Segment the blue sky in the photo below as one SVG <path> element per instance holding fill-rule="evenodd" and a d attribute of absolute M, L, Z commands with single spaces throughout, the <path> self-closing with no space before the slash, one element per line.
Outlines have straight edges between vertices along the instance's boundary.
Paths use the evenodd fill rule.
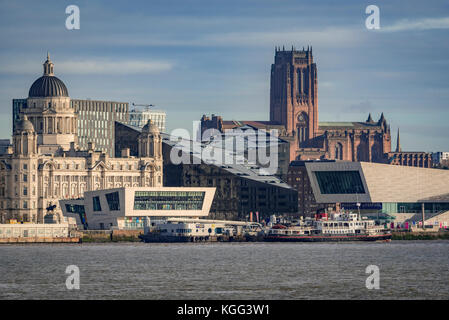
<path fill-rule="evenodd" d="M 364 121 L 370 111 L 376 120 L 382 111 L 391 125 L 394 142 L 398 126 L 401 131 L 401 144 L 404 151 L 449 151 L 449 1 L 291 1 L 287 0 L 211 1 L 160 1 L 0 1 L 0 40 L 2 44 L 0 54 L 0 138 L 11 137 L 11 107 L 13 98 L 27 97 L 29 87 L 42 73 L 42 66 L 48 49 L 55 64 L 55 74 L 66 83 L 71 98 L 88 98 L 153 104 L 167 112 L 167 129 L 192 128 L 192 120 L 199 120 L 203 114 L 220 114 L 226 119 L 247 120 L 269 120 L 269 77 L 275 46 L 298 47 L 312 45 L 318 71 L 319 121 Z M 373 3 L 380 8 L 380 30 L 366 30 L 365 25 L 365 7 Z M 65 8 L 72 4 L 80 6 L 81 30 L 67 30 Z"/>

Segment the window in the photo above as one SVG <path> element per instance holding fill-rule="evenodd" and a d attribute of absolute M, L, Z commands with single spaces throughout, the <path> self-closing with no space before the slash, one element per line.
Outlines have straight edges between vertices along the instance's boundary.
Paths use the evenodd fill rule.
<path fill-rule="evenodd" d="M 99 196 L 95 196 L 94 198 L 93 196 L 93 211 L 100 211 L 102 210 L 101 207 Z"/>
<path fill-rule="evenodd" d="M 85 226 L 87 225 L 86 220 L 85 210 L 84 205 L 68 204 L 66 204 L 66 211 L 69 213 L 75 213 L 79 214 L 81 222 Z"/>
<path fill-rule="evenodd" d="M 109 208 L 112 211 L 116 211 L 120 210 L 119 192 L 112 192 L 114 193 L 109 193 L 105 195 L 106 197 Z"/>
<path fill-rule="evenodd" d="M 362 181 L 360 175 L 359 171 L 314 171 L 320 190 L 321 194 L 364 194 L 365 192 Z"/>
<path fill-rule="evenodd" d="M 23 177 L 23 181 L 26 182 L 28 181 L 27 176 L 27 174 L 24 174 Z"/>
<path fill-rule="evenodd" d="M 201 210 L 204 200 L 205 192 L 191 191 L 135 191 L 134 210 Z"/>

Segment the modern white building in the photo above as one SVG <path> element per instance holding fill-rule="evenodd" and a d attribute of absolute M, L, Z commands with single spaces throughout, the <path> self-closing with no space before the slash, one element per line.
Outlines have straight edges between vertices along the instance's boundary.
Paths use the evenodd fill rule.
<path fill-rule="evenodd" d="M 160 132 L 166 132 L 166 115 L 165 111 L 159 110 L 155 110 L 147 108 L 143 110 L 139 110 L 134 108 L 129 113 L 129 119 L 128 124 L 137 127 L 141 128 L 150 120 L 158 127 Z"/>
<path fill-rule="evenodd" d="M 215 192 L 215 188 L 155 187 L 123 187 L 85 192 L 83 199 L 60 200 L 60 205 L 63 211 L 64 216 L 75 218 L 80 228 L 93 229 L 97 230 L 114 228 L 125 229 L 134 229 L 143 228 L 150 225 L 152 221 L 163 220 L 169 217 L 190 218 L 196 218 L 208 216 Z"/>

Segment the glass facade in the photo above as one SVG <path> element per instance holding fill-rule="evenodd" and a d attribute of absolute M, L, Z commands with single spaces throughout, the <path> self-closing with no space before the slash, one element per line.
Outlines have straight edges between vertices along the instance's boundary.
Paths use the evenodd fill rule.
<path fill-rule="evenodd" d="M 86 228 L 87 226 L 85 210 L 85 209 L 84 205 L 68 204 L 66 204 L 66 211 L 69 213 L 75 213 L 79 214 L 80 219 L 82 223 Z"/>
<path fill-rule="evenodd" d="M 101 207 L 99 196 L 95 196 L 94 198 L 93 196 L 93 211 L 100 211 L 102 210 Z"/>
<path fill-rule="evenodd" d="M 387 213 L 421 213 L 422 211 L 421 203 L 382 203 L 382 212 Z M 425 213 L 438 213 L 443 212 L 449 210 L 449 203 L 425 203 L 424 207 Z"/>
<path fill-rule="evenodd" d="M 134 210 L 201 210 L 206 192 L 192 191 L 135 191 Z"/>
<path fill-rule="evenodd" d="M 316 177 L 322 194 L 362 194 L 366 192 L 363 186 L 359 171 L 313 171 Z"/>
<path fill-rule="evenodd" d="M 105 195 L 106 197 L 109 208 L 112 211 L 119 211 L 120 209 L 119 192 L 114 192 L 112 193 L 108 193 Z"/>

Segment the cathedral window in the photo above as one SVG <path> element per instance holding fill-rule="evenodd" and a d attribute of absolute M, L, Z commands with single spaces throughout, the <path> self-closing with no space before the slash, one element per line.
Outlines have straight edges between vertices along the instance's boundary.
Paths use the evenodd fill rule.
<path fill-rule="evenodd" d="M 343 160 L 343 147 L 341 143 L 337 143 L 335 147 L 335 159 L 342 160 Z"/>

